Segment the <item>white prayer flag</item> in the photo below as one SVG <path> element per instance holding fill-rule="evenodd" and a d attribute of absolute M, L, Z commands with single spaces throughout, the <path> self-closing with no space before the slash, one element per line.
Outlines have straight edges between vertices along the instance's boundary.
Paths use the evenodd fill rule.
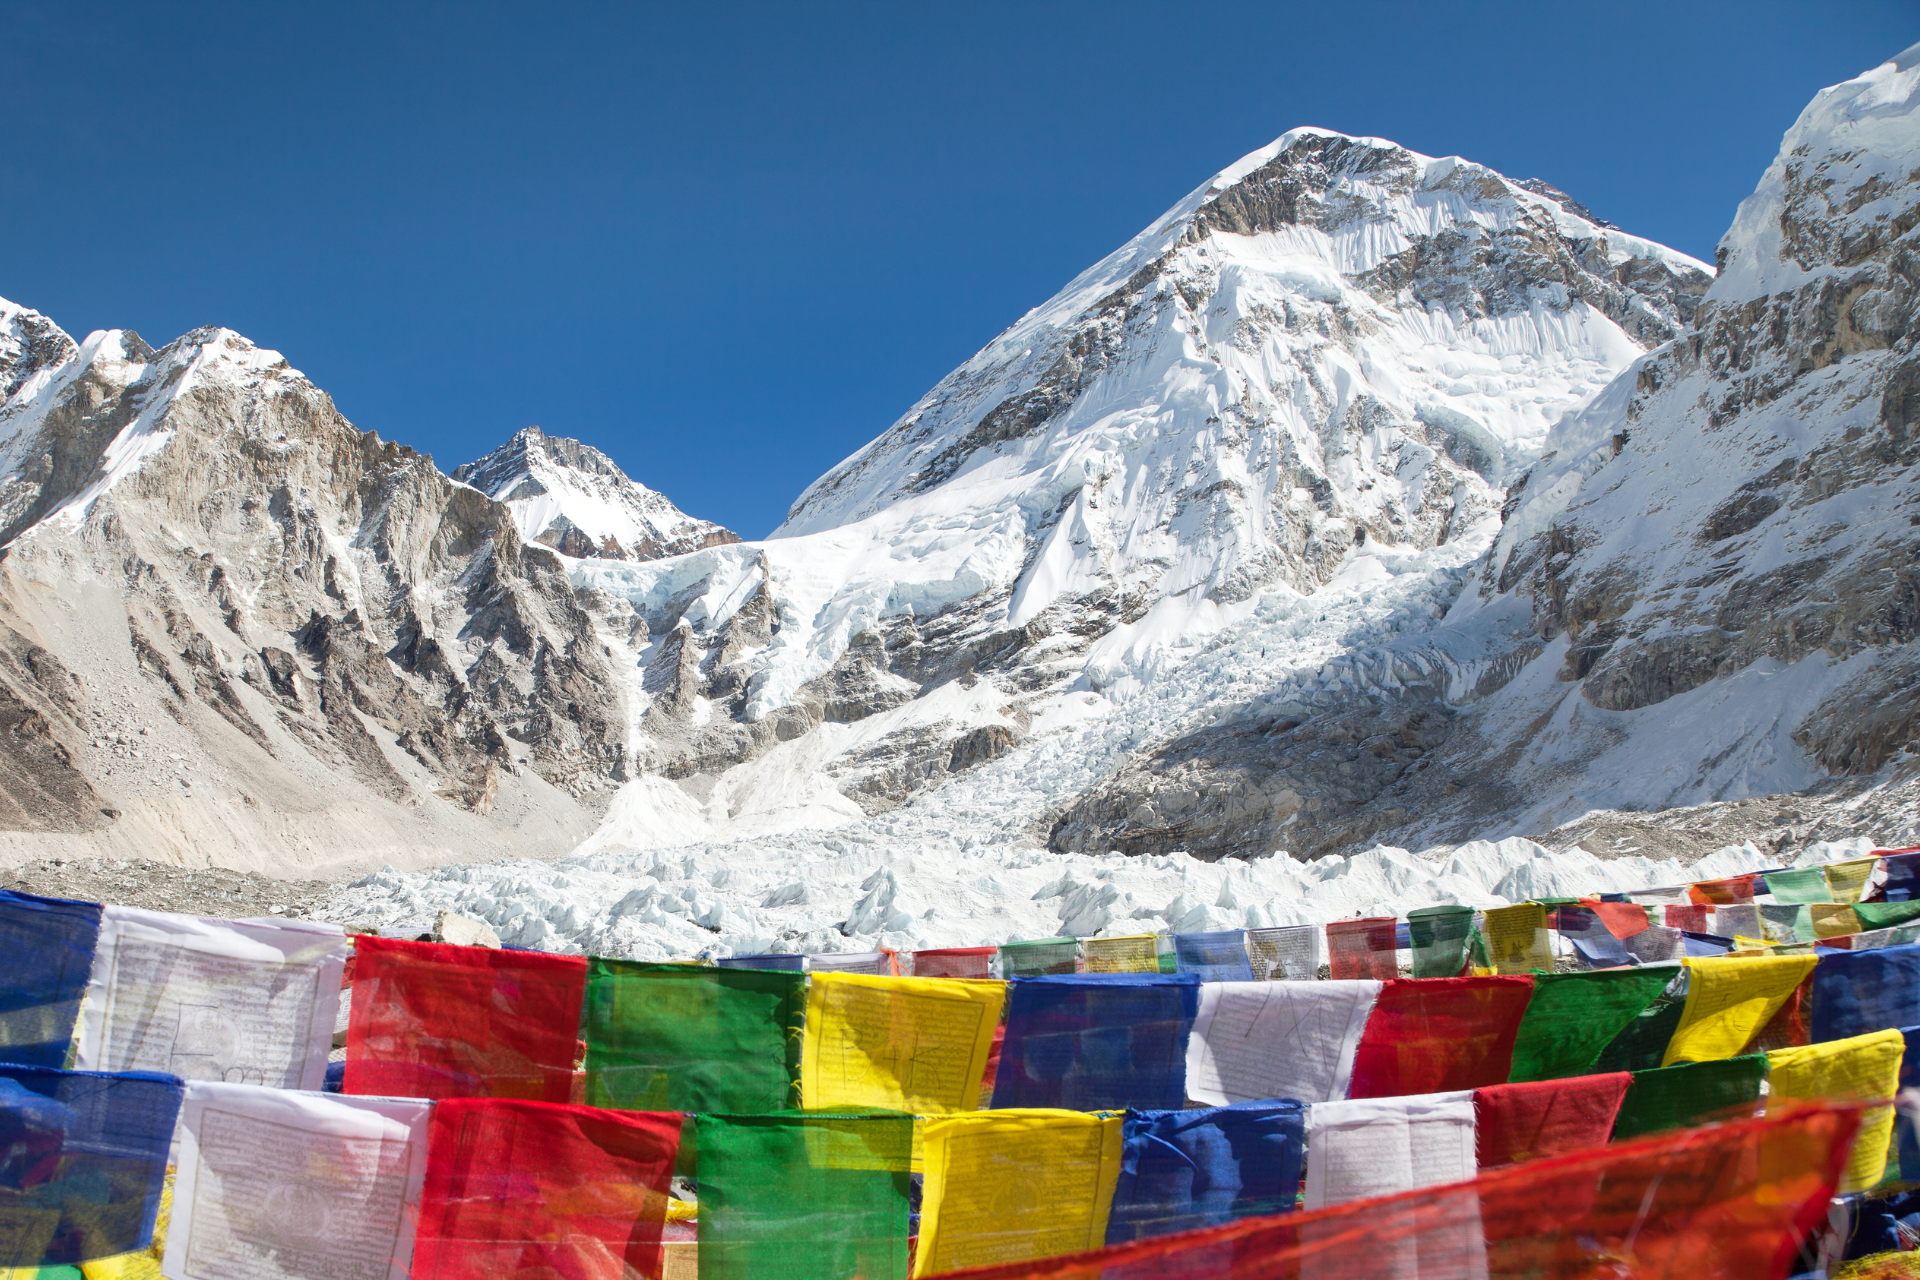
<path fill-rule="evenodd" d="M 1185 1091 L 1191 1100 L 1213 1106 L 1282 1097 L 1315 1104 L 1344 1098 L 1350 1083 L 1358 1041 L 1383 984 L 1372 980 L 1203 982 L 1196 1020 L 1188 1042 Z"/>
<path fill-rule="evenodd" d="M 1305 1207 L 1309 1209 L 1473 1179 L 1477 1175 L 1476 1130 L 1472 1090 L 1445 1093 L 1337 1101 L 1317 1104 L 1309 1110 Z"/>
<path fill-rule="evenodd" d="M 107 905 L 77 1031 L 76 1068 L 107 1071 L 152 1070 L 187 1078 L 295 1089 L 319 1089 L 323 1084 L 349 942 L 338 926 L 302 921 L 218 920 Z"/>
<path fill-rule="evenodd" d="M 168 1280 L 405 1280 L 409 1273 L 427 1152 L 427 1126 L 433 1104 L 425 1100 L 342 1096 L 242 1085 L 189 1081 L 180 1121 L 178 1171 L 162 1269 Z"/>

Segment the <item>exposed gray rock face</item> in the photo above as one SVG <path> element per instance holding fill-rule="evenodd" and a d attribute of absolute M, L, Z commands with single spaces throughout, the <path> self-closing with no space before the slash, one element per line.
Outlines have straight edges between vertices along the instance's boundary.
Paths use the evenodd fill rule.
<path fill-rule="evenodd" d="M 1133 762 L 1067 807 L 1048 833 L 1058 849 L 1230 854 L 1283 846 L 1303 855 L 1378 837 L 1403 846 L 1480 834 L 1505 821 L 1535 832 L 1602 808 L 1623 780 L 1655 809 L 1803 790 L 1840 835 L 1873 812 L 1911 829 L 1912 755 L 1920 732 L 1920 378 L 1920 128 L 1920 49 L 1815 99 L 1720 246 L 1720 278 L 1692 313 L 1693 327 L 1649 355 L 1549 438 L 1547 456 L 1517 478 L 1503 505 L 1502 535 L 1444 626 L 1401 647 L 1343 658 L 1339 697 L 1308 702 L 1287 689 Z"/>
<path fill-rule="evenodd" d="M 518 432 L 507 443 L 477 461 L 455 469 L 453 479 L 472 486 L 509 506 L 525 540 L 550 548 L 572 558 L 650 560 L 740 541 L 738 536 L 718 525 L 686 515 L 660 494 L 630 479 L 617 464 L 598 450 L 569 438 L 549 436 L 535 425 Z"/>
<path fill-rule="evenodd" d="M 292 869 L 563 850 L 582 834 L 626 768 L 624 685 L 555 555 L 522 542 L 508 508 L 439 474 L 427 457 L 352 428 L 320 391 L 278 357 L 223 329 L 198 329 L 157 352 L 129 332 L 98 333 L 76 346 L 43 318 L 9 307 L 10 345 L 0 356 L 14 390 L 0 410 L 0 447 L 10 465 L 0 505 L 0 728 L 19 740 L 0 773 L 13 832 L 87 833 L 91 849 Z"/>

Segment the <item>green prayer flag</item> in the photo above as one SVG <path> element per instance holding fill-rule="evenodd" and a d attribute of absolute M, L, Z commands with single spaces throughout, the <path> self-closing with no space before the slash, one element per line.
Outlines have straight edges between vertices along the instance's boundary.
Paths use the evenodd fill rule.
<path fill-rule="evenodd" d="M 1767 891 L 1781 904 L 1832 903 L 1833 898 L 1822 867 L 1804 868 L 1804 869 L 1769 872 L 1764 876 Z"/>
<path fill-rule="evenodd" d="M 1685 1012 L 1685 983 L 1673 981 L 1685 973 L 1677 966 L 1645 966 L 1652 972 L 1664 974 L 1671 985 L 1647 1005 L 1606 1045 L 1594 1062 L 1590 1073 L 1601 1074 L 1622 1071 L 1637 1071 L 1660 1067 L 1667 1047 Z"/>
<path fill-rule="evenodd" d="M 1556 974 L 1535 974 L 1533 991 L 1518 1030 L 1509 1078 L 1511 1082 L 1542 1081 L 1592 1073 L 1597 1059 L 1615 1038 L 1662 994 L 1673 978 L 1673 970 L 1663 967 L 1639 967 Z"/>
<path fill-rule="evenodd" d="M 1852 906 L 1864 929 L 1883 929 L 1906 923 L 1920 918 L 1920 899 L 1916 901 L 1857 903 Z"/>
<path fill-rule="evenodd" d="M 999 948 L 1003 977 L 1008 978 L 1076 973 L 1077 938 L 1054 938 L 1004 943 Z"/>
<path fill-rule="evenodd" d="M 1617 1116 L 1612 1136 L 1615 1140 L 1707 1122 L 1727 1108 L 1756 1103 L 1768 1068 L 1767 1055 L 1760 1053 L 1635 1072 Z"/>
<path fill-rule="evenodd" d="M 784 1110 L 797 1100 L 799 1048 L 806 1003 L 806 974 L 790 971 L 739 969 L 625 961 L 590 957 L 582 1032 L 587 1043 L 585 1101 L 590 1105 L 615 1109 L 752 1114 Z"/>
<path fill-rule="evenodd" d="M 701 1280 L 839 1280 L 856 1275 L 866 1280 L 903 1280 L 907 1277 L 913 1116 L 895 1113 L 790 1113 L 760 1116 L 698 1116 L 698 1270 Z"/>
<path fill-rule="evenodd" d="M 1407 916 L 1412 953 L 1414 978 L 1451 978 L 1460 976 L 1465 966 L 1474 909 L 1464 905 L 1441 905 L 1410 910 Z"/>
<path fill-rule="evenodd" d="M 1759 909 L 1766 941 L 1781 942 L 1809 942 L 1815 937 L 1807 904 L 1761 904 Z"/>

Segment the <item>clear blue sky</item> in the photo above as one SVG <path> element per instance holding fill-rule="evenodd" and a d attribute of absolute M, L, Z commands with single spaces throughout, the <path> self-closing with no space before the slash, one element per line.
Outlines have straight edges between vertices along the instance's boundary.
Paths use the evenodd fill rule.
<path fill-rule="evenodd" d="M 535 7 L 55 5 L 0 3 L 0 80 L 7 88 L 0 180 L 0 295 L 42 310 L 72 332 L 127 326 L 158 345 L 199 324 L 220 323 L 287 354 L 361 427 L 428 451 L 448 470 L 530 423 L 593 443 L 690 511 L 759 537 L 812 478 L 881 431 L 946 372 L 1217 169 L 1301 123 L 1372 135 L 1552 182 L 1628 229 L 1705 258 L 1810 95 L 1920 40 L 1920 3 L 1336 3 L 704 4 Z"/>

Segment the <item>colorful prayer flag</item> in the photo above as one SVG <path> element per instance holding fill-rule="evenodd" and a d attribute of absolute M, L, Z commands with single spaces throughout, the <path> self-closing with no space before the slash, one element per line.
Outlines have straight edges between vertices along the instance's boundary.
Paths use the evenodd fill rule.
<path fill-rule="evenodd" d="M 994 1108 L 1063 1108 L 1086 1111 L 1113 1108 L 1167 1109 L 1184 1106 L 1186 1045 L 1197 1010 L 1199 983 L 1189 975 L 1077 975 L 1024 979 L 1013 982 L 993 1099 Z"/>
<path fill-rule="evenodd" d="M 1005 1000 L 1006 983 L 825 973 L 813 976 L 807 1007 L 800 1077 L 803 1106 L 811 1110 L 844 1107 L 894 1110 L 926 1115 L 977 1109 L 981 1081 Z"/>
<path fill-rule="evenodd" d="M 1897 1091 L 1905 1041 L 1899 1029 L 1889 1029 L 1846 1039 L 1769 1052 L 1769 1112 L 1792 1100 L 1887 1102 L 1864 1111 L 1838 1192 L 1842 1194 L 1868 1189 L 1880 1181 L 1885 1170 L 1893 1120 L 1892 1098 Z"/>
<path fill-rule="evenodd" d="M 1469 978 L 1396 980 L 1383 986 L 1356 1050 L 1350 1098 L 1365 1098 L 1441 1093 L 1503 1083 L 1509 1078 L 1514 1042 L 1534 985 L 1531 977 L 1473 977 Z"/>
<path fill-rule="evenodd" d="M 1545 1080 L 1590 1074 L 1604 1049 L 1664 992 L 1672 977 L 1671 971 L 1660 967 L 1636 967 L 1575 973 L 1534 975 L 1532 994 L 1516 1035 L 1509 1080 L 1516 1082 Z"/>
<path fill-rule="evenodd" d="M 1814 970 L 1814 957 L 1786 956 L 1782 957 L 1734 957 L 1689 959 L 1686 963 L 1689 981 L 1683 1014 L 1661 1061 L 1662 1067 L 1685 1061 L 1707 1061 L 1739 1055 L 1791 996 L 1795 988 Z"/>

